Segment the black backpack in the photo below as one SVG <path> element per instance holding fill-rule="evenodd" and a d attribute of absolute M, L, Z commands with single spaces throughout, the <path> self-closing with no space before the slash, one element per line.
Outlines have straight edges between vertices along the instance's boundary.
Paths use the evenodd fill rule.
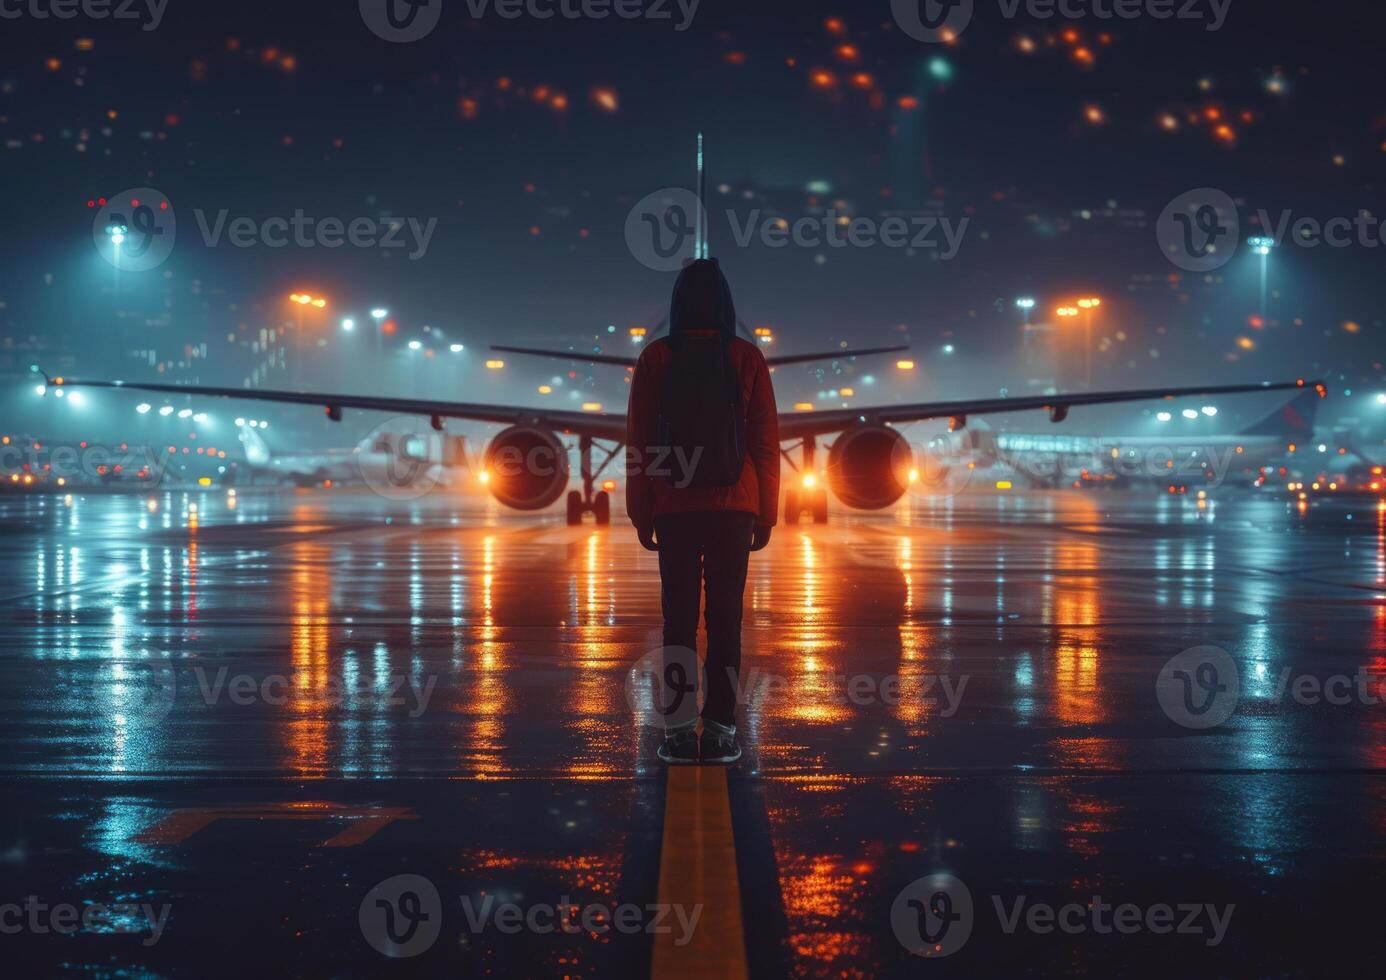
<path fill-rule="evenodd" d="M 674 354 L 664 382 L 657 432 L 661 452 L 665 452 L 664 477 L 679 487 L 709 488 L 734 486 L 740 481 L 746 456 L 746 422 L 740 382 L 731 359 L 728 341 L 721 332 L 696 336 L 681 332 L 668 338 Z"/>

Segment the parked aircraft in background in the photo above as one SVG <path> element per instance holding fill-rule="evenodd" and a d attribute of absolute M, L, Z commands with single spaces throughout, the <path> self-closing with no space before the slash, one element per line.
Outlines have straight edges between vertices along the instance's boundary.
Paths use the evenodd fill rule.
<path fill-rule="evenodd" d="M 1053 487 L 1115 484 L 1147 484 L 1179 490 L 1212 488 L 1230 482 L 1251 486 L 1276 471 L 1288 457 L 1309 450 L 1314 439 L 1314 426 L 1321 390 L 1307 390 L 1241 432 L 1223 435 L 1180 434 L 1177 428 L 1157 435 L 1081 435 L 1004 431 L 976 428 L 939 438 L 947 443 L 944 454 L 982 469 L 1000 467 L 1011 473 L 1017 482 L 1036 487 Z M 1195 418 L 1217 413 L 1215 408 L 1206 407 L 1161 412 L 1162 421 L 1176 423 L 1184 412 Z"/>

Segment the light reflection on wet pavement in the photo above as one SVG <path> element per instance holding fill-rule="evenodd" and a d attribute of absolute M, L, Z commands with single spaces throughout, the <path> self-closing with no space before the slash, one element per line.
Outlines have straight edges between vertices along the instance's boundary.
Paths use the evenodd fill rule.
<path fill-rule="evenodd" d="M 1295 681 L 1386 670 L 1386 516 L 1371 503 L 1325 505 L 1301 515 L 1272 500 L 1070 495 L 965 498 L 778 531 L 769 551 L 754 559 L 747 595 L 742 725 L 746 756 L 728 780 L 752 974 L 826 977 L 990 972 L 1095 975 L 1165 969 L 1198 976 L 1341 971 L 1372 948 L 1386 827 L 1386 706 L 1291 697 Z M 107 918 L 67 936 L 30 928 L 0 940 L 35 972 L 207 976 L 253 969 L 304 975 L 377 975 L 389 967 L 446 975 L 600 976 L 648 973 L 650 935 L 469 928 L 461 900 L 584 905 L 655 902 L 666 791 L 650 712 L 626 699 L 630 664 L 659 646 L 657 568 L 628 532 L 515 517 L 478 502 L 431 498 L 410 505 L 359 494 L 226 497 L 212 492 L 134 497 L 2 497 L 1 777 L 9 800 L 0 841 L 4 903 L 169 905 L 157 943 L 141 917 Z M 1221 944 L 1193 935 L 1004 932 L 998 915 L 1020 896 L 1032 903 L 1235 904 Z M 966 883 L 977 911 L 970 942 L 926 968 L 892 932 L 892 904 L 910 882 L 941 871 Z M 399 874 L 425 875 L 442 894 L 441 937 L 417 958 L 392 964 L 371 947 L 357 916 L 372 887 Z M 1154 694 L 1160 667 L 1181 650 L 1210 644 L 1229 652 L 1241 683 L 1235 714 L 1207 731 L 1176 725 Z"/>

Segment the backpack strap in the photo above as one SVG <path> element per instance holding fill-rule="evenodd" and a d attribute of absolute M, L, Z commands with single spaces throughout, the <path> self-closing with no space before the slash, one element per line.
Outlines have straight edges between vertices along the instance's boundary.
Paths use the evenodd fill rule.
<path fill-rule="evenodd" d="M 739 443 L 744 443 L 744 437 L 746 429 L 746 417 L 748 409 L 747 400 L 742 391 L 742 386 L 731 353 L 732 343 L 719 333 L 718 339 L 722 347 L 724 369 L 735 415 L 734 435 Z M 735 446 L 735 455 L 744 459 L 746 448 L 743 444 Z"/>
<path fill-rule="evenodd" d="M 682 345 L 682 335 L 671 334 L 665 341 L 671 348 L 672 356 L 663 381 L 660 397 L 660 406 L 656 429 L 657 445 L 668 446 L 672 440 L 672 410 L 673 386 L 670 382 L 671 377 L 677 369 Z M 642 452 L 651 447 L 640 447 Z"/>

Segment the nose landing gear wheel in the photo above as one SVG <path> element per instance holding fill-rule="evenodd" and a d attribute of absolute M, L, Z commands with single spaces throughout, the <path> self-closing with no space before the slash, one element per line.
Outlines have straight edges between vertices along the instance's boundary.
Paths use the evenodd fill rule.
<path fill-rule="evenodd" d="M 826 524 L 828 521 L 828 499 L 826 489 L 820 488 L 813 493 L 811 508 L 814 522 L 818 524 Z"/>
<path fill-rule="evenodd" d="M 577 491 L 570 491 L 567 495 L 566 501 L 567 505 L 567 525 L 572 526 L 581 525 L 584 509 L 582 495 Z"/>
<path fill-rule="evenodd" d="M 786 492 L 785 505 L 785 520 L 786 524 L 795 525 L 799 523 L 802 510 L 799 494 L 797 490 L 791 489 Z"/>
<path fill-rule="evenodd" d="M 607 526 L 611 523 L 610 504 L 610 493 L 603 491 L 595 495 L 592 509 L 598 526 Z"/>

